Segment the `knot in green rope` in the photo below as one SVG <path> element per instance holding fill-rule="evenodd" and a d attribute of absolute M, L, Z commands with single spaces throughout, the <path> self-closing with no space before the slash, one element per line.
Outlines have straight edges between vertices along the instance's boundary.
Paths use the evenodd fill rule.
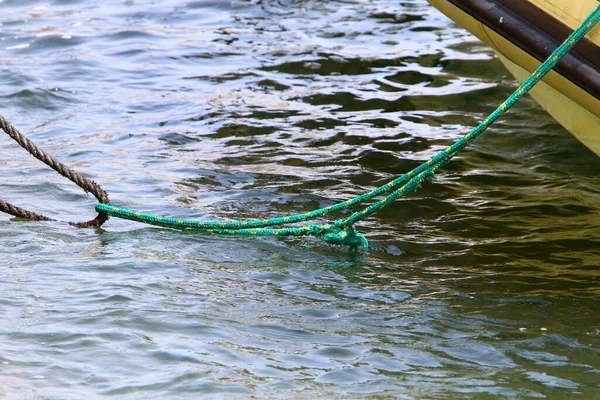
<path fill-rule="evenodd" d="M 368 250 L 368 242 L 365 236 L 356 231 L 352 225 L 342 228 L 335 225 L 330 225 L 327 229 L 323 230 L 323 240 L 328 243 L 339 245 L 346 245 L 350 247 L 350 250 L 355 251 L 360 247 Z"/>

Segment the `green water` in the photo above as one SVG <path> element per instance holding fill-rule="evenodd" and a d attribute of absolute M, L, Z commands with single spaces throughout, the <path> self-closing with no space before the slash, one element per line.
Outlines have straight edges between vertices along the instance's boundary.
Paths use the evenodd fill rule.
<path fill-rule="evenodd" d="M 111 218 L 100 230 L 76 229 L 58 222 L 27 222 L 0 215 L 0 399 L 151 398 L 220 398 L 597 399 L 600 393 L 600 159 L 553 121 L 529 96 L 438 174 L 436 180 L 357 226 L 372 244 L 369 253 L 353 254 L 315 239 L 234 238 L 175 232 Z M 296 0 L 126 1 L 6 0 L 0 3 L 0 113 L 45 150 L 105 187 L 113 204 L 155 214 L 211 220 L 269 217 L 311 210 L 358 195 L 415 167 L 472 128 L 517 87 L 491 51 L 421 0 L 321 1 Z M 94 217 L 95 199 L 61 178 L 6 138 L 0 139 L 0 199 L 63 220 L 82 221 Z"/>

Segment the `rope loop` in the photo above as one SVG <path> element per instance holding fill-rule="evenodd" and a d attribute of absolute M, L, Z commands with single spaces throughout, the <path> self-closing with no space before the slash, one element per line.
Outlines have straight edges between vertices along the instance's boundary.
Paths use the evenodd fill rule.
<path fill-rule="evenodd" d="M 332 244 L 349 246 L 351 251 L 356 251 L 360 248 L 368 249 L 369 246 L 368 241 L 365 236 L 355 230 L 353 226 L 349 225 L 344 228 L 341 228 L 335 224 L 326 229 L 325 228 L 321 238 L 326 242 Z"/>

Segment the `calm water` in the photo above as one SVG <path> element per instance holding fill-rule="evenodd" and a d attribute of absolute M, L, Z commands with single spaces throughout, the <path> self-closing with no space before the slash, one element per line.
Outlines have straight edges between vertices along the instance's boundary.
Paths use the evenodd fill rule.
<path fill-rule="evenodd" d="M 397 398 L 401 399 L 600 398 L 600 159 L 561 128 L 528 97 L 513 111 L 437 175 L 437 180 L 357 226 L 372 242 L 369 253 L 356 255 L 313 239 L 237 239 L 178 232 L 112 219 L 100 230 L 79 230 L 60 223 L 33 223 L 0 216 L 0 398 L 48 399 L 115 398 Z M 422 1 L 210 0 L 47 1 L 5 0 L 0 3 L 0 113 L 50 153 L 103 185 L 116 205 L 164 215 L 209 219 L 255 218 L 309 210 L 354 196 L 409 170 L 469 130 L 517 87 L 491 51 Z M 4 137 L 0 139 L 1 199 L 65 220 L 91 219 L 95 200 L 55 174 Z"/>

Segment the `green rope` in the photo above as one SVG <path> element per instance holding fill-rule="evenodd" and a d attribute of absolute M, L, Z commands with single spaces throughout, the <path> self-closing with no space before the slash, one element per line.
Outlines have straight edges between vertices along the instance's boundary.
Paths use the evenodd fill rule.
<path fill-rule="evenodd" d="M 393 202 L 399 197 L 416 190 L 426 181 L 432 179 L 436 170 L 444 165 L 471 143 L 533 88 L 600 20 L 600 4 L 583 22 L 533 73 L 529 78 L 522 83 L 516 91 L 481 123 L 462 138 L 424 163 L 407 173 L 369 192 L 346 201 L 305 213 L 267 219 L 240 221 L 200 221 L 163 217 L 115 207 L 102 203 L 96 205 L 96 210 L 116 217 L 163 227 L 228 235 L 269 236 L 317 236 L 329 243 L 349 246 L 353 251 L 361 247 L 368 248 L 367 238 L 354 230 L 354 224 L 370 216 Z M 390 193 L 384 198 L 345 218 L 336 220 L 333 224 L 310 224 L 298 227 L 272 228 L 268 227 L 309 221 L 359 205 L 385 193 Z"/>

